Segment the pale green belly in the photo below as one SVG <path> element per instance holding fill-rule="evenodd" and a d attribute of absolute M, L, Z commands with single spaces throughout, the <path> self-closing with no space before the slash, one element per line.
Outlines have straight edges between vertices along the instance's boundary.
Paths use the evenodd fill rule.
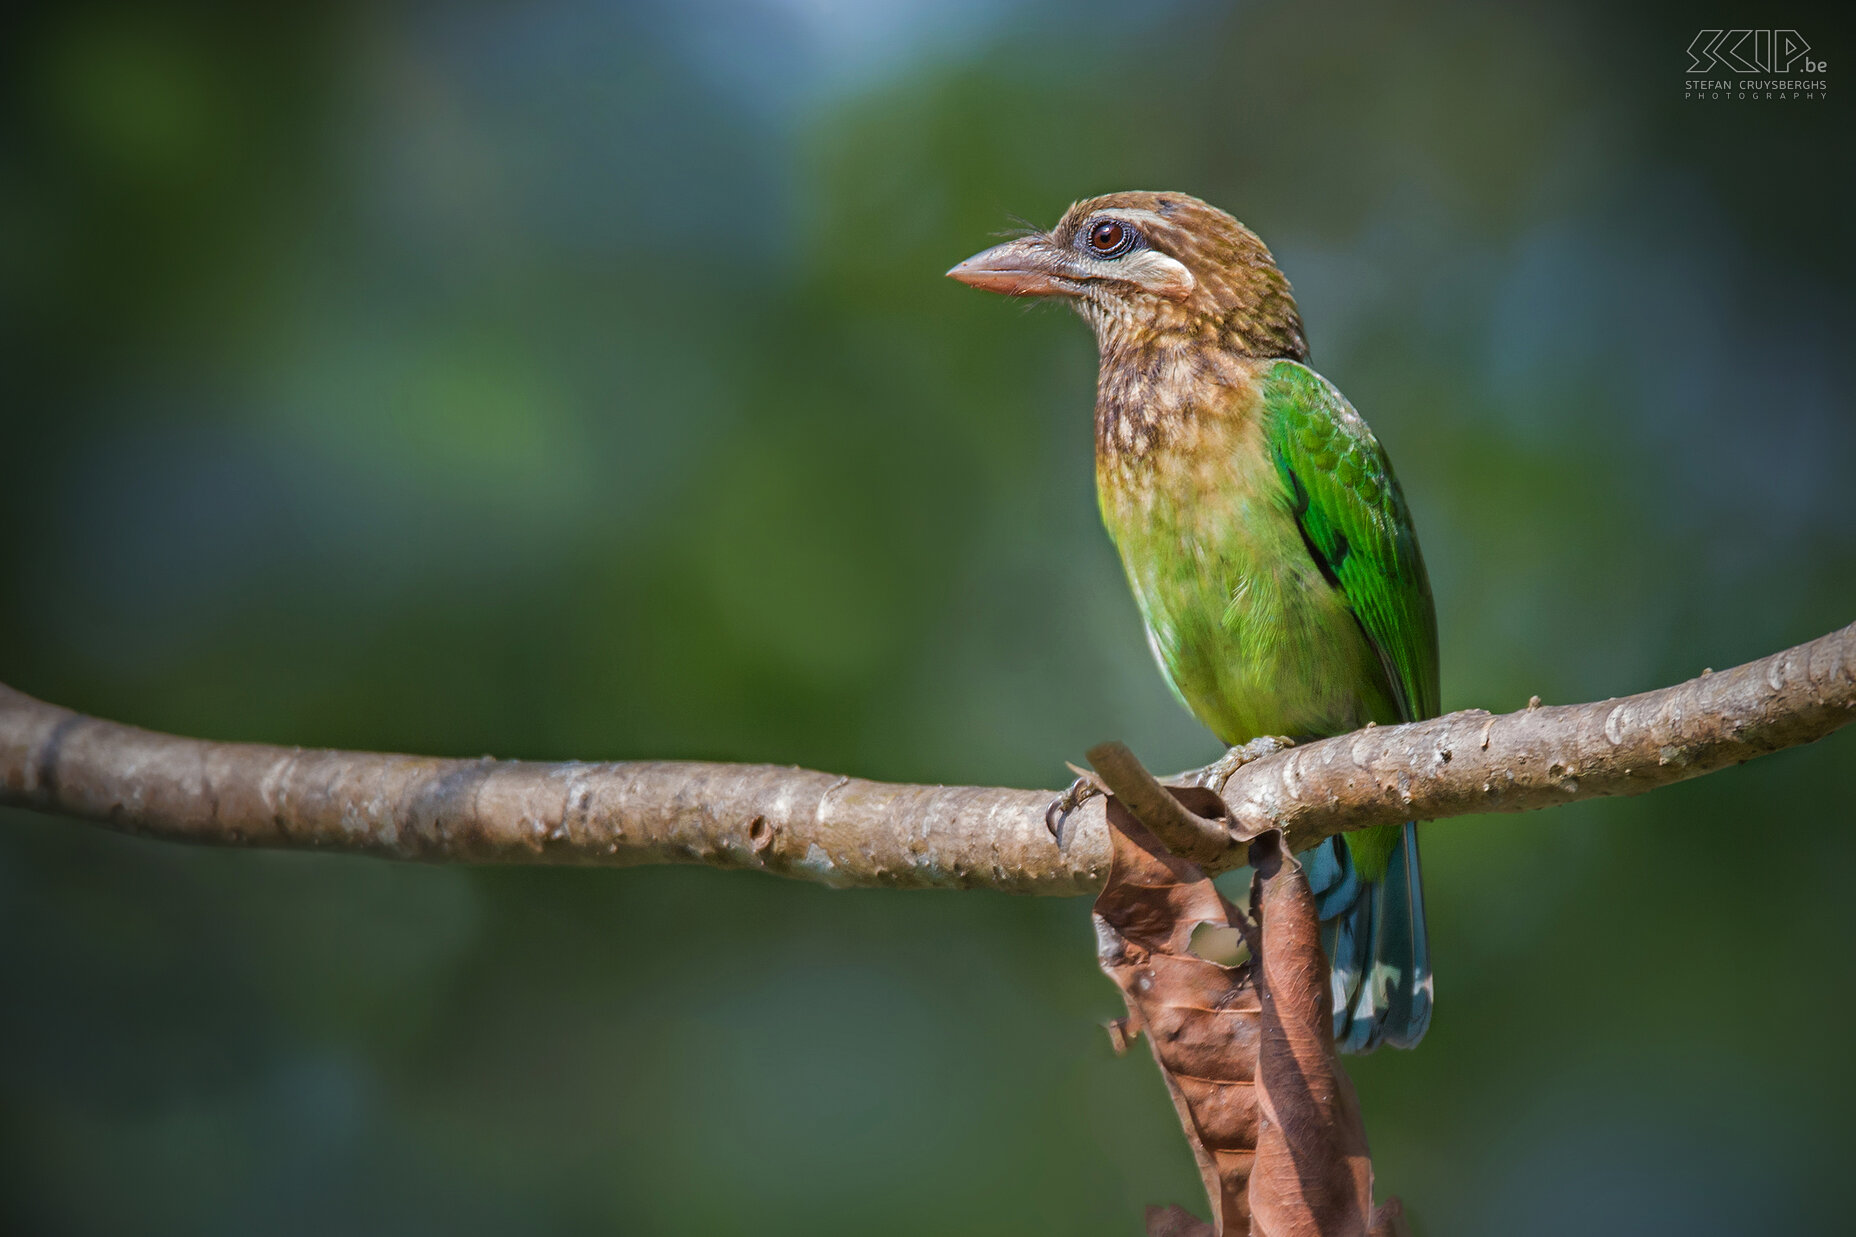
<path fill-rule="evenodd" d="M 1157 658 L 1181 701 L 1223 742 L 1231 746 L 1260 735 L 1315 736 L 1342 733 L 1372 721 L 1388 723 L 1399 719 L 1383 668 L 1343 596 L 1316 567 L 1286 506 L 1264 494 L 1253 501 L 1227 491 L 1213 511 L 1183 512 L 1164 502 L 1148 508 L 1148 526 L 1116 537 Z"/>

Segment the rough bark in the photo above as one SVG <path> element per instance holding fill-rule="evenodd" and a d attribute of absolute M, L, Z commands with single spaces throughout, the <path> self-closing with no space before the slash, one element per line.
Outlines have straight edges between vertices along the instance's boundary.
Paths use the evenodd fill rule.
<path fill-rule="evenodd" d="M 1369 728 L 1268 756 L 1241 769 L 1221 787 L 1235 825 L 1252 831 L 1281 827 L 1297 852 L 1332 834 L 1378 825 L 1479 813 L 1527 811 L 1594 797 L 1636 795 L 1823 737 L 1856 718 L 1856 623 L 1827 635 L 1750 663 L 1649 692 L 1584 704 L 1528 707 L 1502 716 L 1475 709 L 1398 727 Z"/>
<path fill-rule="evenodd" d="M 431 861 L 641 864 L 678 862 L 752 868 L 835 885 L 971 887 L 1054 894 L 1093 892 L 1106 875 L 1109 848 L 1100 799 L 1084 805 L 1058 848 L 1045 829 L 1050 791 L 888 784 L 785 767 L 678 762 L 549 764 L 322 751 L 184 739 L 76 714 L 0 686 L 0 803 L 83 817 L 117 829 L 170 840 L 354 852 Z M 1406 820 L 1534 809 L 1596 796 L 1635 794 L 1817 739 L 1856 718 L 1855 624 L 1770 657 L 1664 689 L 1597 703 L 1528 709 L 1498 717 L 1475 710 L 1408 725 L 1367 729 L 1268 755 L 1236 771 L 1221 788 L 1235 828 L 1246 835 L 1279 826 L 1297 851 L 1333 833 Z M 1241 862 L 1242 847 L 1231 847 L 1212 870 Z"/>

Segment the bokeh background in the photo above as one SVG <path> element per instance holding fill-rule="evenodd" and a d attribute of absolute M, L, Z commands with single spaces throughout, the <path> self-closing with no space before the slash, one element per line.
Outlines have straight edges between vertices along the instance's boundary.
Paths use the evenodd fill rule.
<path fill-rule="evenodd" d="M 465 755 L 781 761 L 881 778 L 1052 786 L 1090 742 L 1121 736 L 1158 768 L 1201 763 L 1215 749 L 1161 686 L 1093 506 L 1091 339 L 1062 309 L 1024 310 L 940 278 L 1019 215 L 1048 224 L 1072 198 L 1122 187 L 1184 189 L 1228 207 L 1268 238 L 1298 289 L 1318 364 L 1368 414 L 1397 462 L 1425 541 L 1440 607 L 1448 707 L 1575 701 L 1652 687 L 1816 636 L 1856 617 L 1856 228 L 1847 17 L 1830 8 L 1785 13 L 1830 67 L 1827 100 L 1685 102 L 1691 5 L 987 4 L 966 0 L 240 6 L 59 5 L 7 19 L 0 195 L 0 681 L 87 712 L 198 736 Z M 1097 1024 L 1120 1007 L 1095 967 L 1085 901 L 831 890 L 733 872 L 467 869 L 169 847 L 16 811 L 0 814 L 0 1226 L 13 1233 L 1135 1233 L 1146 1201 L 1199 1201 L 1197 1178 L 1150 1060 L 1113 1057 Z M 1423 1049 L 1355 1063 L 1381 1178 L 1427 1235 L 1826 1232 L 1845 1224 L 1856 1098 L 1856 735 L 1641 798 L 1425 829 L 1440 1012 Z"/>

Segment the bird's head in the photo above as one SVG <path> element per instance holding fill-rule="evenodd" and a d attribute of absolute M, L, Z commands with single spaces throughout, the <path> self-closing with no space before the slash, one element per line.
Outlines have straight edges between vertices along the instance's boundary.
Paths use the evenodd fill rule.
<path fill-rule="evenodd" d="M 1049 233 L 1031 232 L 975 255 L 946 272 L 952 278 L 981 289 L 1015 296 L 1068 297 L 1095 329 L 1103 355 L 1159 337 L 1178 335 L 1231 348 L 1249 356 L 1306 359 L 1306 345 L 1291 289 L 1259 237 L 1229 215 L 1196 198 L 1173 192 L 1122 192 L 1076 202 Z"/>

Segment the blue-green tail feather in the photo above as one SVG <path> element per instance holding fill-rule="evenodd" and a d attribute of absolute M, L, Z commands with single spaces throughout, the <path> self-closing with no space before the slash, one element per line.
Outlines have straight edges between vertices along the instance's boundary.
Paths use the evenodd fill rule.
<path fill-rule="evenodd" d="M 1407 823 L 1380 882 L 1361 881 L 1343 838 L 1335 837 L 1300 856 L 1322 923 L 1322 942 L 1330 960 L 1334 1015 L 1334 1036 L 1342 1052 L 1365 1053 L 1383 1044 L 1406 1048 L 1415 1046 L 1427 1029 L 1432 1012 L 1432 985 L 1415 823 Z"/>

